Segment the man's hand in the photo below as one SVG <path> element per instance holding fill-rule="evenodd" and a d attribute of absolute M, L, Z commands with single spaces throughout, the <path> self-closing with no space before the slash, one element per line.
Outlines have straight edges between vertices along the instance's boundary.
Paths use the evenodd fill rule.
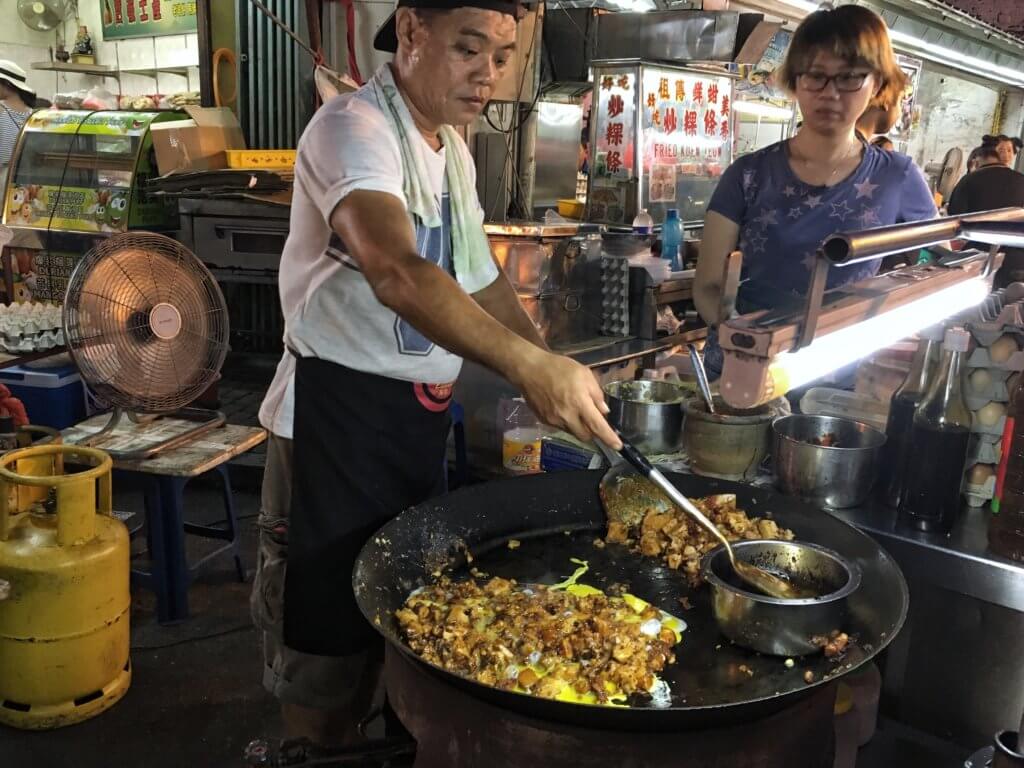
<path fill-rule="evenodd" d="M 530 353 L 517 372 L 514 383 L 520 388 L 532 410 L 543 422 L 571 433 L 585 443 L 596 437 L 616 451 L 621 447 L 621 442 L 605 418 L 608 410 L 601 387 L 592 371 L 567 357 L 536 349 Z"/>

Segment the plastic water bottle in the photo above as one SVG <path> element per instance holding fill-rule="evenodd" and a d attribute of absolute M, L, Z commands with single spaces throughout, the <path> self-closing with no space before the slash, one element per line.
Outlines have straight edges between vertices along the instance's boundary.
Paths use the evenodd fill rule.
<path fill-rule="evenodd" d="M 671 208 L 667 210 L 662 229 L 662 240 L 661 257 L 669 263 L 672 271 L 680 271 L 682 267 L 679 255 L 679 250 L 682 237 L 682 225 L 679 215 L 678 209 Z"/>
<path fill-rule="evenodd" d="M 633 233 L 636 235 L 648 236 L 652 234 L 654 226 L 654 222 L 652 218 L 649 214 L 646 209 L 641 209 L 634 219 L 632 225 Z"/>

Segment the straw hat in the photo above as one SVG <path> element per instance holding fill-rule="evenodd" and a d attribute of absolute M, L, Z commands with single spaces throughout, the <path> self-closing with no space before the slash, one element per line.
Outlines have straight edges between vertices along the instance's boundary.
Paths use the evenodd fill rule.
<path fill-rule="evenodd" d="M 36 96 L 35 90 L 27 84 L 27 77 L 25 71 L 13 61 L 0 59 L 0 80 L 5 81 L 18 90 Z"/>

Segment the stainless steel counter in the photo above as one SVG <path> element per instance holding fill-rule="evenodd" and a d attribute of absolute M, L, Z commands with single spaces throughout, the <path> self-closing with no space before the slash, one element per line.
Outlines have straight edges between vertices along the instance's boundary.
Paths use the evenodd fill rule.
<path fill-rule="evenodd" d="M 834 515 L 871 534 L 887 549 L 900 564 L 908 579 L 919 578 L 937 587 L 1024 613 L 1024 563 L 1018 563 L 989 552 L 987 548 L 987 523 L 990 513 L 982 509 L 968 509 L 948 536 L 920 532 L 897 527 L 895 510 L 881 506 L 833 511 Z"/>
<path fill-rule="evenodd" d="M 1024 700 L 1024 566 L 987 551 L 987 521 L 990 513 L 981 509 L 966 510 L 948 537 L 898 528 L 895 510 L 877 506 L 831 513 L 870 534 L 895 558 L 906 576 L 910 591 L 910 611 L 906 625 L 885 654 L 883 691 L 890 710 L 901 722 L 972 750 L 989 742 L 996 731 L 1018 728 Z"/>

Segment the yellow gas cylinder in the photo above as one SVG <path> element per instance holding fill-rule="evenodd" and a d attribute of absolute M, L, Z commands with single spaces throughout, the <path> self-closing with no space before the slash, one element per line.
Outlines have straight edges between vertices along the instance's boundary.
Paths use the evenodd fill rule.
<path fill-rule="evenodd" d="M 27 729 L 48 729 L 76 723 L 100 713 L 118 701 L 130 686 L 129 637 L 129 535 L 123 523 L 111 515 L 111 457 L 99 450 L 75 446 L 43 445 L 10 451 L 0 458 L 0 723 Z M 86 469 L 65 473 L 64 461 Z"/>

